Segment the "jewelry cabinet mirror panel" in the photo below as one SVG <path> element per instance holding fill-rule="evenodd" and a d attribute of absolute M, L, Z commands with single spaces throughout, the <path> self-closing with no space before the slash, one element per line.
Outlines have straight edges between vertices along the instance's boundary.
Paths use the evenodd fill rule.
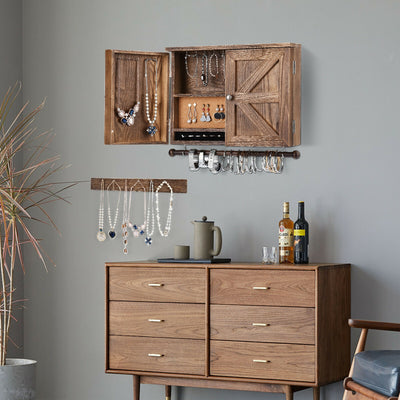
<path fill-rule="evenodd" d="M 105 127 L 104 138 L 105 144 L 147 144 L 168 143 L 168 118 L 169 58 L 168 53 L 154 53 L 106 50 L 105 83 Z"/>

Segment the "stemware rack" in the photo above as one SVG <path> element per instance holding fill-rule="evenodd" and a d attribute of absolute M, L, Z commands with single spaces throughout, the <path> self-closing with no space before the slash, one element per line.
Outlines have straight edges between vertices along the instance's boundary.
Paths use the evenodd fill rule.
<path fill-rule="evenodd" d="M 282 156 L 287 158 L 300 159 L 300 152 L 297 150 L 291 151 L 269 150 L 262 151 L 260 150 L 218 150 L 214 153 L 219 156 L 230 155 L 237 156 L 242 155 L 259 157 L 268 156 Z M 179 156 L 185 156 L 189 155 L 190 150 L 189 150 L 185 149 L 179 150 L 171 148 L 168 153 L 170 157 Z M 202 150 L 192 149 L 196 155 L 200 152 L 200 151 L 207 155 L 209 154 L 210 150 Z"/>

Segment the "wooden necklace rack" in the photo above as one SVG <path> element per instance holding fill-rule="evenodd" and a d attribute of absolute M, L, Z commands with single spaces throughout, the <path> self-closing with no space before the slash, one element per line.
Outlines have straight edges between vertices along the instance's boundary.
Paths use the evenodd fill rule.
<path fill-rule="evenodd" d="M 296 150 L 290 152 L 286 151 L 272 150 L 267 150 L 263 151 L 257 150 L 256 151 L 252 150 L 218 150 L 214 153 L 219 156 L 230 155 L 237 156 L 242 155 L 259 157 L 268 156 L 282 156 L 287 158 L 300 159 L 300 151 Z M 185 156 L 189 155 L 190 150 L 179 150 L 171 148 L 168 153 L 170 157 L 179 156 Z M 195 154 L 202 152 L 207 155 L 209 154 L 210 150 L 201 150 L 193 149 Z"/>

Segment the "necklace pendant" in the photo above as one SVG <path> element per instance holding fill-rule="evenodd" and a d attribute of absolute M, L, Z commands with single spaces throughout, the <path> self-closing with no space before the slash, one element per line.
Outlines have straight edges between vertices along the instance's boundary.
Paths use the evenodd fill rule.
<path fill-rule="evenodd" d="M 152 125 L 150 125 L 146 130 L 146 131 L 150 136 L 154 136 L 157 132 L 157 130 L 156 126 Z"/>
<path fill-rule="evenodd" d="M 106 237 L 106 235 L 102 229 L 99 229 L 98 234 L 97 232 L 97 236 L 96 236 L 98 241 L 101 242 L 105 241 Z"/>
<path fill-rule="evenodd" d="M 152 244 L 152 238 L 150 237 L 146 237 L 145 240 L 145 244 L 149 246 Z"/>
<path fill-rule="evenodd" d="M 110 230 L 108 233 L 109 237 L 112 239 L 114 239 L 116 236 L 116 232 L 114 230 Z"/>

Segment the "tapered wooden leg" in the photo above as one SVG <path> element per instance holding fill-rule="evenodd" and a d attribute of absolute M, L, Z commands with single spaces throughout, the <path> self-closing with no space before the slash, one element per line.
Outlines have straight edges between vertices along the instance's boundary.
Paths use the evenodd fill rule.
<path fill-rule="evenodd" d="M 136 375 L 133 375 L 133 399 L 136 400 L 140 400 L 140 376 Z"/>
<path fill-rule="evenodd" d="M 171 400 L 171 386 L 167 385 L 165 387 L 165 400 Z"/>
<path fill-rule="evenodd" d="M 291 386 L 287 386 L 285 389 L 286 396 L 286 400 L 293 400 L 293 393 L 292 388 Z"/>
<path fill-rule="evenodd" d="M 318 387 L 314 387 L 313 390 L 313 400 L 319 400 L 320 398 L 320 388 Z"/>

